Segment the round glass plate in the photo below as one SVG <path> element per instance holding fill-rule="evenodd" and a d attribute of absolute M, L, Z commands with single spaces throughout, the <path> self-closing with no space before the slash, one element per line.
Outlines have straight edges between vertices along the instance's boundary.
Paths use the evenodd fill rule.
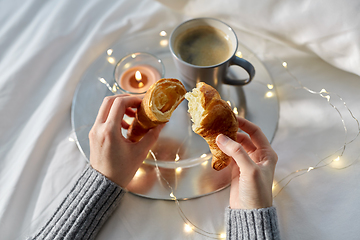
<path fill-rule="evenodd" d="M 170 120 L 162 131 L 158 140 L 128 187 L 129 191 L 137 195 L 155 199 L 173 200 L 175 195 L 177 199 L 190 199 L 216 192 L 228 186 L 231 180 L 231 166 L 219 171 L 213 170 L 211 166 L 211 154 L 205 141 L 191 130 L 191 121 L 187 109 L 187 103 L 185 99 L 174 112 Z M 139 52 L 146 52 L 154 55 L 163 62 L 165 69 L 165 78 L 179 78 L 168 46 L 170 33 L 174 28 L 164 29 L 154 29 L 122 38 L 113 46 L 105 52 L 89 67 L 79 84 L 73 99 L 71 118 L 72 124 L 76 137 L 76 142 L 80 150 L 88 160 L 90 153 L 88 134 L 95 120 L 99 108 L 104 97 L 117 93 L 113 75 L 115 66 L 120 59 L 129 54 Z M 256 74 L 251 83 L 243 87 L 226 86 L 221 97 L 227 101 L 238 115 L 246 118 L 261 127 L 271 143 L 277 128 L 279 113 L 279 105 L 275 89 L 271 78 L 265 67 L 255 55 L 239 42 L 237 55 L 241 56 L 252 63 L 256 70 Z M 229 76 L 242 78 L 247 77 L 241 68 L 235 66 L 229 68 Z"/>

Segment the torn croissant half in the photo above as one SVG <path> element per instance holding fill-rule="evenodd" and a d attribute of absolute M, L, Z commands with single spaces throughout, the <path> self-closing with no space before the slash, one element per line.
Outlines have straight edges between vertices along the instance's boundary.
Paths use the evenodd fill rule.
<path fill-rule="evenodd" d="M 128 139 L 133 142 L 139 141 L 150 129 L 155 127 L 160 124 L 168 122 L 173 112 L 177 107 L 184 99 L 185 94 L 186 90 L 184 86 L 179 80 L 170 78 L 165 78 L 159 80 L 151 86 L 147 92 L 144 97 L 141 104 L 137 110 L 134 120 L 130 126 L 127 133 Z"/>
<path fill-rule="evenodd" d="M 193 123 L 192 127 L 193 131 L 205 139 L 209 146 L 210 150 L 213 155 L 212 162 L 212 166 L 214 169 L 219 171 L 229 165 L 231 161 L 231 157 L 228 156 L 219 149 L 216 143 L 216 138 L 219 134 L 223 134 L 236 141 L 236 134 L 238 130 L 238 124 L 236 116 L 227 102 L 221 99 L 220 94 L 212 87 L 200 81 L 191 92 L 186 93 L 185 98 L 189 101 L 188 106 L 188 112 L 190 113 Z"/>

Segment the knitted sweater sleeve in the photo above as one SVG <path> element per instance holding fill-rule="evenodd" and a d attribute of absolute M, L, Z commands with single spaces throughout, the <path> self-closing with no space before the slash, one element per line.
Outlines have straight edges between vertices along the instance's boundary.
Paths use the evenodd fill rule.
<path fill-rule="evenodd" d="M 28 239 L 94 239 L 102 226 L 114 211 L 118 205 L 120 200 L 125 192 L 122 188 L 108 179 L 89 165 L 84 171 L 72 189 L 49 220 L 34 236 Z"/>
<path fill-rule="evenodd" d="M 240 209 L 231 209 L 228 207 L 225 211 L 226 236 L 228 240 L 246 240 L 250 239 L 259 240 L 279 240 L 280 236 L 278 226 L 276 208 L 272 207 L 267 208 L 246 210 Z"/>

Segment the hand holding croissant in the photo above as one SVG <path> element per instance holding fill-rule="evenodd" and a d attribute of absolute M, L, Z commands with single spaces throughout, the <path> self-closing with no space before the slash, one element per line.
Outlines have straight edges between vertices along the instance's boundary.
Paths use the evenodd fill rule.
<path fill-rule="evenodd" d="M 192 118 L 193 123 L 192 127 L 193 131 L 203 137 L 209 145 L 211 153 L 213 154 L 212 162 L 212 166 L 214 169 L 219 171 L 229 165 L 231 161 L 231 157 L 222 152 L 216 144 L 216 138 L 219 134 L 223 134 L 236 141 L 236 134 L 238 130 L 238 125 L 236 117 L 231 108 L 226 101 L 222 100 L 219 93 L 212 87 L 200 81 L 193 90 L 192 92 L 188 92 L 185 97 L 189 102 L 189 112 Z"/>
<path fill-rule="evenodd" d="M 186 90 L 182 83 L 176 79 L 161 79 L 153 84 L 149 89 L 142 100 L 141 104 L 138 108 L 135 118 L 130 127 L 127 134 L 129 140 L 133 142 L 137 142 L 151 129 L 163 123 L 168 122 L 173 112 L 177 107 L 184 99 L 184 97 Z"/>

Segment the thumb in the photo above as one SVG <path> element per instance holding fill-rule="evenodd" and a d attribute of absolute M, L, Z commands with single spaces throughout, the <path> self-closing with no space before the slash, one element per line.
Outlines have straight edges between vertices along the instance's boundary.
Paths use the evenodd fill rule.
<path fill-rule="evenodd" d="M 255 167 L 256 167 L 256 165 L 241 145 L 237 142 L 222 134 L 219 134 L 216 139 L 216 142 L 219 148 L 227 155 L 232 157 L 235 161 L 242 172 L 244 172 L 249 171 Z"/>

